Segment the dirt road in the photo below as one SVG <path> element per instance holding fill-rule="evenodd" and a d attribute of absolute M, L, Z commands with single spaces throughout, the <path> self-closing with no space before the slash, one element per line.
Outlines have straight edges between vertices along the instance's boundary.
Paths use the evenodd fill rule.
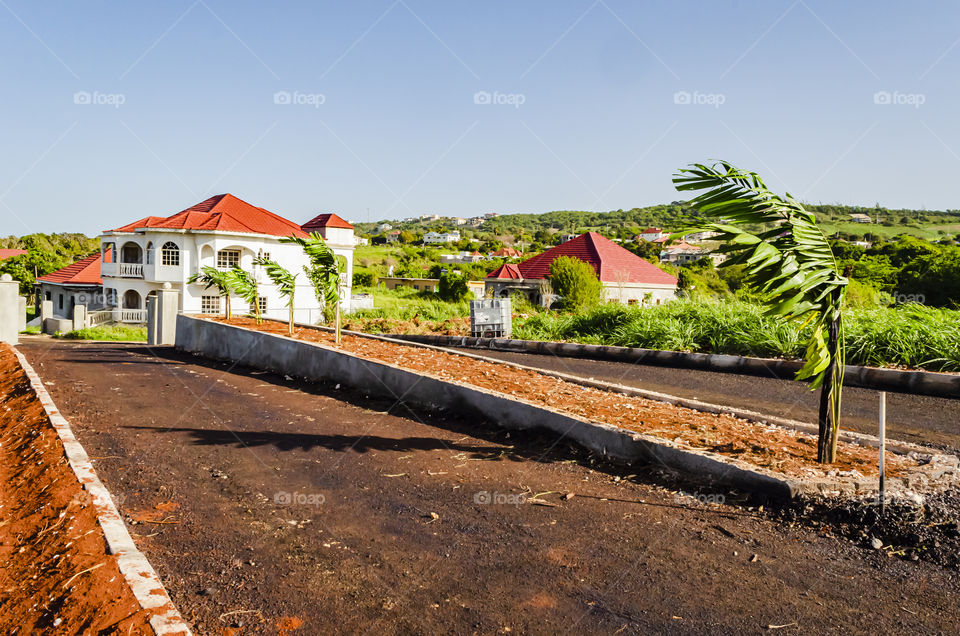
<path fill-rule="evenodd" d="M 130 529 L 166 584 L 175 603 L 200 634 L 220 634 L 233 625 L 242 633 L 432 633 L 764 633 L 770 625 L 792 625 L 770 633 L 955 633 L 960 627 L 957 574 L 928 563 L 909 563 L 831 536 L 823 529 L 785 527 L 736 502 L 737 493 L 705 491 L 698 494 L 727 497 L 726 505 L 702 506 L 677 495 L 656 469 L 592 467 L 588 456 L 549 436 L 508 434 L 479 421 L 409 409 L 402 401 L 379 401 L 334 385 L 309 384 L 140 345 L 81 344 L 33 338 L 20 347 L 45 381 L 127 517 L 138 522 Z M 528 502 L 536 495 L 550 506 Z"/>
<path fill-rule="evenodd" d="M 610 362 L 545 355 L 468 349 L 469 352 L 524 365 L 643 388 L 681 397 L 695 398 L 708 402 L 751 409 L 760 412 L 815 423 L 817 419 L 819 392 L 811 392 L 804 383 L 772 378 L 616 362 Z M 960 399 L 949 399 L 889 392 L 887 396 L 887 434 L 892 438 L 923 444 L 932 444 L 960 449 Z M 876 435 L 879 399 L 878 391 L 848 387 L 843 392 L 843 427 Z"/>

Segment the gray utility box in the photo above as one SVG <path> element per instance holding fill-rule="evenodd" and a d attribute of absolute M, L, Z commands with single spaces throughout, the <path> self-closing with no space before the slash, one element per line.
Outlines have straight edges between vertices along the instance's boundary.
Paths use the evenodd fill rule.
<path fill-rule="evenodd" d="M 487 299 L 470 301 L 471 319 L 471 335 L 475 337 L 502 338 L 511 338 L 512 329 L 511 300 L 507 298 L 503 299 Z"/>

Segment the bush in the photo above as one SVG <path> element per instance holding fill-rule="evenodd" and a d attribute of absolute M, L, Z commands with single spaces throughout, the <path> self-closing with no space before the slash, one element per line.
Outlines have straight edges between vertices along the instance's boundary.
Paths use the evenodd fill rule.
<path fill-rule="evenodd" d="M 68 332 L 59 336 L 65 339 L 78 340 L 119 341 L 141 341 L 145 342 L 147 339 L 147 332 L 146 327 L 123 325 L 104 325 L 96 327 L 92 327 Z"/>
<path fill-rule="evenodd" d="M 572 311 L 579 311 L 596 306 L 602 302 L 603 296 L 603 287 L 592 266 L 576 258 L 561 256 L 551 262 L 549 279 L 554 292 L 562 298 L 563 308 Z"/>
<path fill-rule="evenodd" d="M 440 277 L 438 287 L 438 295 L 440 299 L 449 302 L 459 302 L 465 300 L 470 293 L 468 287 L 466 278 L 452 273 L 445 273 Z"/>
<path fill-rule="evenodd" d="M 373 287 L 377 282 L 377 277 L 373 272 L 365 271 L 358 271 L 353 274 L 353 287 Z"/>

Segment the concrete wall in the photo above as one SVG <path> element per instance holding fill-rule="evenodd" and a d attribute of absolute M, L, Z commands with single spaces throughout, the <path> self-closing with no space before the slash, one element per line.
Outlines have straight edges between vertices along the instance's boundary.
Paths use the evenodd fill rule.
<path fill-rule="evenodd" d="M 177 319 L 176 348 L 217 359 L 234 361 L 255 368 L 317 380 L 333 381 L 362 389 L 367 393 L 405 401 L 430 408 L 440 408 L 471 413 L 504 427 L 518 429 L 545 429 L 561 435 L 611 459 L 626 462 L 639 461 L 659 464 L 721 483 L 778 497 L 791 497 L 796 491 L 796 483 L 756 471 L 736 460 L 722 459 L 715 454 L 675 448 L 669 441 L 650 437 L 601 423 L 592 422 L 477 388 L 440 380 L 385 363 L 363 359 L 346 352 L 308 342 L 182 315 Z"/>
<path fill-rule="evenodd" d="M 20 307 L 19 294 L 19 283 L 13 279 L 6 273 L 0 280 L 0 342 L 4 342 L 14 345 L 18 344 L 18 335 L 21 322 L 18 312 Z"/>

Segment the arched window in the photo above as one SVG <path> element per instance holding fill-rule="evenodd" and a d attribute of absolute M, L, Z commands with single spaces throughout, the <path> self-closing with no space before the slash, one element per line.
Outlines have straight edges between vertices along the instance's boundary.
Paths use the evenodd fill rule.
<path fill-rule="evenodd" d="M 161 253 L 161 261 L 162 265 L 179 266 L 180 264 L 180 251 L 178 246 L 172 242 L 167 242 L 162 246 Z"/>
<path fill-rule="evenodd" d="M 152 242 L 148 242 L 146 250 L 146 264 L 153 264 L 154 260 L 154 246 Z"/>

